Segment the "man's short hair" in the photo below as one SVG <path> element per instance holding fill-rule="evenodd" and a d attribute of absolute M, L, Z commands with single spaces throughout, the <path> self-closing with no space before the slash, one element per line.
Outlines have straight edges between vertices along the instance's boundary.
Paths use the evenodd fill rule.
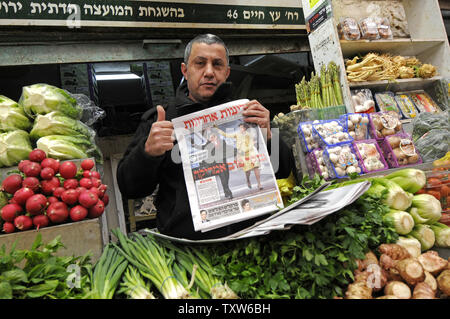
<path fill-rule="evenodd" d="M 241 201 L 241 206 L 243 207 L 248 203 L 250 203 L 248 199 L 245 199 Z"/>
<path fill-rule="evenodd" d="M 229 65 L 229 51 L 222 39 L 217 36 L 213 34 L 202 34 L 197 36 L 188 43 L 185 49 L 184 56 L 184 63 L 187 65 L 191 53 L 192 47 L 194 43 L 204 43 L 209 45 L 216 44 L 222 45 L 225 49 L 226 53 L 227 64 Z"/>

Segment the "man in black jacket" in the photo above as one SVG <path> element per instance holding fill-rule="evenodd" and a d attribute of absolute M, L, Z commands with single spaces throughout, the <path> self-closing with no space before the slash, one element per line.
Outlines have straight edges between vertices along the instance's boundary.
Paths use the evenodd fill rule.
<path fill-rule="evenodd" d="M 228 235 L 251 225 L 263 217 L 256 218 L 206 232 L 195 232 L 192 219 L 182 165 L 179 161 L 174 161 L 171 152 L 174 146 L 175 140 L 171 119 L 234 100 L 231 90 L 231 84 L 226 81 L 230 73 L 228 50 L 222 40 L 213 34 L 199 35 L 186 46 L 184 61 L 181 65 L 181 71 L 186 81 L 177 89 L 175 99 L 167 104 L 166 108 L 159 106 L 146 112 L 142 117 L 141 122 L 132 141 L 118 165 L 117 174 L 119 188 L 124 198 L 141 198 L 152 194 L 159 184 L 159 187 L 155 202 L 157 210 L 157 227 L 160 232 L 175 237 L 193 239 L 201 239 L 216 238 Z M 272 134 L 270 130 L 270 112 L 257 101 L 253 100 L 247 103 L 243 112 L 246 122 L 258 124 L 267 138 L 267 146 L 270 153 Z M 295 170 L 295 163 L 291 149 L 278 138 L 273 139 L 279 141 L 278 158 L 279 163 L 276 178 L 287 178 L 291 172 Z"/>

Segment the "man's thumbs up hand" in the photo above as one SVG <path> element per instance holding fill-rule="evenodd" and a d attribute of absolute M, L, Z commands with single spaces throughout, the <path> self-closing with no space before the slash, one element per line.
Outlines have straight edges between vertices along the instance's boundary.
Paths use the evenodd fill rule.
<path fill-rule="evenodd" d="M 165 120 L 165 111 L 162 106 L 158 105 L 156 108 L 157 112 L 157 121 L 153 123 L 148 137 L 145 146 L 145 150 L 149 155 L 154 156 L 158 156 L 162 155 L 173 148 L 175 139 L 174 136 L 174 130 L 172 122 Z"/>

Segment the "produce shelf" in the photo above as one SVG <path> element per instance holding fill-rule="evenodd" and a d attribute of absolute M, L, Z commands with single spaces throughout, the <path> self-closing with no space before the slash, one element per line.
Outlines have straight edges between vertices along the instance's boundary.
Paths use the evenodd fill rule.
<path fill-rule="evenodd" d="M 416 39 L 406 38 L 404 39 L 382 40 L 358 40 L 354 41 L 344 40 L 340 40 L 342 52 L 344 57 L 352 57 L 359 54 L 365 54 L 371 52 L 384 52 L 392 55 L 415 56 L 420 55 L 428 50 L 440 45 L 445 42 L 443 39 Z"/>
<path fill-rule="evenodd" d="M 351 89 L 364 87 L 365 88 L 380 88 L 384 87 L 387 89 L 392 89 L 396 91 L 402 90 L 406 90 L 419 88 L 423 88 L 424 85 L 440 80 L 444 77 L 441 76 L 437 76 L 427 79 L 416 78 L 406 79 L 398 79 L 391 81 L 386 80 L 380 81 L 353 82 L 349 82 L 349 86 Z"/>

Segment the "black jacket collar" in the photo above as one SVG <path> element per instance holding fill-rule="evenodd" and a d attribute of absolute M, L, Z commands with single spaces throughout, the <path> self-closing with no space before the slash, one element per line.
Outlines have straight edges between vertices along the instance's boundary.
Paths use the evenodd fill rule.
<path fill-rule="evenodd" d="M 187 82 L 183 80 L 183 83 L 177 88 L 175 100 L 175 105 L 177 109 L 178 116 L 180 116 L 199 111 L 204 109 L 210 107 L 222 104 L 230 101 L 234 98 L 232 96 L 233 86 L 231 82 L 225 82 L 219 86 L 214 94 L 210 100 L 206 103 L 201 103 L 192 101 L 189 97 L 189 92 L 187 86 Z"/>

